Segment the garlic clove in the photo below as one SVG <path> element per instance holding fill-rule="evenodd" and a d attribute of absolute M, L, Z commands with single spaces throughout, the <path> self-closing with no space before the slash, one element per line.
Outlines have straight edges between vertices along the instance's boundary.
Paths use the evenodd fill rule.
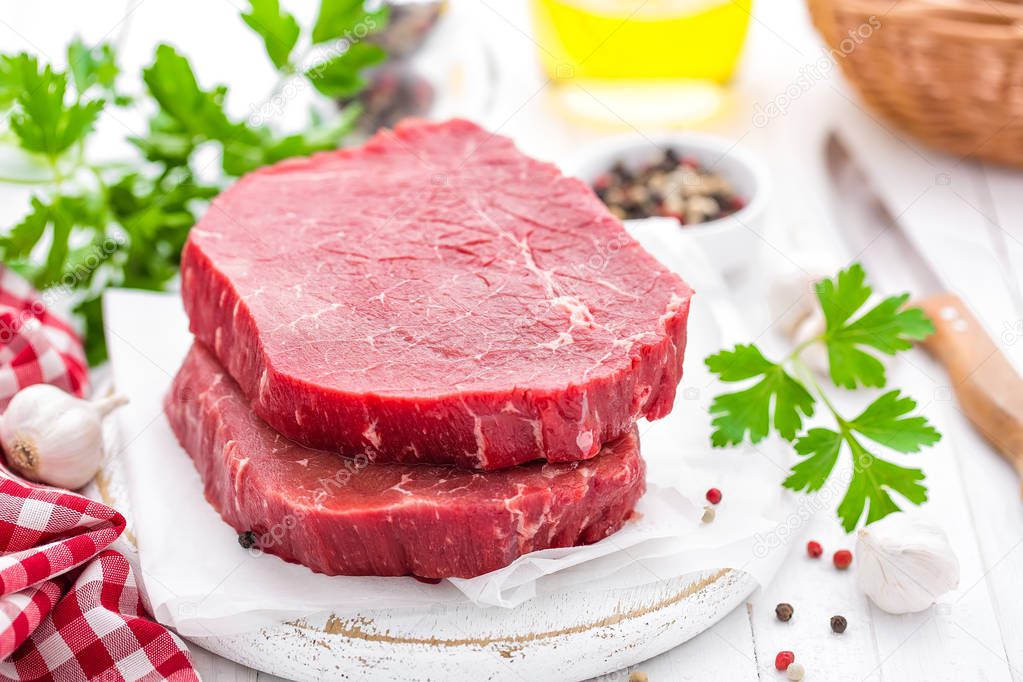
<path fill-rule="evenodd" d="M 791 266 L 770 275 L 767 290 L 767 299 L 769 311 L 783 333 L 790 338 L 794 335 L 799 325 L 815 310 L 819 309 L 815 289 L 816 283 L 832 275 L 840 266 L 833 256 L 825 252 L 813 251 L 796 251 L 789 254 Z"/>
<path fill-rule="evenodd" d="M 813 310 L 797 327 L 793 335 L 794 344 L 799 345 L 821 336 L 826 331 L 826 321 L 820 307 L 816 306 Z M 826 348 L 823 342 L 818 341 L 809 345 L 799 355 L 809 368 L 820 374 L 825 375 L 829 374 L 829 362 Z"/>
<path fill-rule="evenodd" d="M 857 584 L 877 606 L 888 613 L 899 614 L 919 612 L 929 607 L 942 595 L 958 587 L 960 576 L 959 563 L 946 534 L 939 526 L 919 515 L 896 512 L 860 530 L 856 546 L 857 556 Z"/>
<path fill-rule="evenodd" d="M 21 390 L 12 399 L 0 419 L 0 441 L 10 467 L 14 472 L 30 480 L 69 489 L 77 489 L 88 483 L 98 471 L 104 456 L 102 418 L 127 401 L 121 396 L 112 396 L 93 402 L 79 399 L 51 385 L 37 384 Z"/>
<path fill-rule="evenodd" d="M 106 397 L 92 401 L 90 404 L 94 407 L 101 419 L 105 417 L 118 408 L 127 404 L 129 401 L 127 397 L 119 394 L 113 394 Z"/>

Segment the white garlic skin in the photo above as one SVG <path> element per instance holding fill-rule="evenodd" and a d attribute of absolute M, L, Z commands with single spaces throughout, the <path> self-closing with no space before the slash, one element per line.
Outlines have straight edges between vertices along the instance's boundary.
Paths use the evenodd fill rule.
<path fill-rule="evenodd" d="M 896 512 L 861 529 L 856 543 L 857 561 L 857 584 L 879 608 L 891 614 L 915 613 L 927 609 L 942 595 L 958 587 L 960 576 L 959 562 L 945 532 L 934 523 L 916 514 Z"/>
<path fill-rule="evenodd" d="M 123 397 L 115 396 L 94 402 L 79 399 L 52 385 L 38 384 L 24 388 L 14 396 L 0 419 L 0 439 L 8 464 L 13 471 L 30 480 L 68 489 L 77 489 L 87 484 L 97 473 L 102 463 L 104 455 L 102 420 L 105 415 L 127 401 Z"/>
<path fill-rule="evenodd" d="M 790 338 L 795 334 L 798 327 L 815 310 L 819 310 L 815 287 L 820 280 L 833 276 L 840 266 L 829 253 L 810 251 L 802 252 L 798 251 L 789 254 L 789 258 L 793 265 L 770 275 L 767 294 L 769 312 L 784 334 Z"/>
<path fill-rule="evenodd" d="M 811 313 L 798 324 L 792 338 L 794 344 L 799 345 L 823 335 L 826 329 L 826 321 L 820 307 L 815 305 Z M 827 351 L 823 342 L 817 341 L 804 348 L 799 355 L 809 368 L 821 375 L 827 375 L 829 371 L 829 363 Z"/>

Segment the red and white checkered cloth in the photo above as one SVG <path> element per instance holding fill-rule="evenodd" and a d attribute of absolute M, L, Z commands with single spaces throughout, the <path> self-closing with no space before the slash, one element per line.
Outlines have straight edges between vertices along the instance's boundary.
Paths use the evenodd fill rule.
<path fill-rule="evenodd" d="M 20 276 L 0 263 L 0 412 L 4 409 L 12 396 L 23 387 L 39 383 L 48 383 L 80 397 L 87 389 L 87 364 L 80 338 L 69 325 L 51 312 L 42 297 Z"/>
<path fill-rule="evenodd" d="M 133 680 L 199 680 L 187 649 L 178 638 L 147 615 L 131 566 L 125 557 L 109 548 L 125 529 L 125 520 L 116 510 L 77 494 L 25 482 L 0 467 L 0 680 L 110 681 Z M 47 381 L 79 395 L 85 391 L 87 370 L 80 342 L 69 326 L 49 313 L 36 293 L 20 277 L 0 265 L 0 321 L 9 326 L 0 326 L 0 410 L 22 386 Z"/>

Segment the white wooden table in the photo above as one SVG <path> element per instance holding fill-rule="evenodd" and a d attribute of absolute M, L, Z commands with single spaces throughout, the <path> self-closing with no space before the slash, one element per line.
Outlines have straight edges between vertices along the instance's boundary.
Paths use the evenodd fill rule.
<path fill-rule="evenodd" d="M 851 575 L 806 559 L 803 547 L 809 537 L 823 542 L 827 552 L 854 544 L 838 527 L 832 505 L 818 510 L 805 503 L 790 527 L 797 539 L 779 577 L 715 627 L 681 647 L 638 666 L 653 681 L 782 679 L 772 666 L 777 650 L 792 649 L 808 669 L 807 680 L 1023 680 L 1023 513 L 1019 483 L 1012 470 L 971 429 L 952 400 L 947 378 L 930 359 L 915 351 L 892 367 L 893 380 L 914 396 L 945 436 L 939 445 L 912 460 L 926 471 L 931 500 L 924 508 L 945 527 L 955 546 L 962 568 L 961 587 L 921 614 L 897 617 L 878 611 L 855 588 Z M 1023 365 L 1023 315 L 1016 292 L 1023 274 L 1023 174 L 923 151 L 891 132 L 852 96 L 835 69 L 807 78 L 808 69 L 825 55 L 798 0 L 759 0 L 732 112 L 704 127 L 733 137 L 766 159 L 774 175 L 773 227 L 764 236 L 762 265 L 733 283 L 757 339 L 772 333 L 759 273 L 786 260 L 795 246 L 822 248 L 848 259 L 836 234 L 819 166 L 821 134 L 839 122 L 869 155 L 874 179 L 882 186 L 892 212 L 906 225 L 952 288 L 970 305 L 1018 368 Z M 265 94 L 270 75 L 258 58 L 259 46 L 237 23 L 238 0 L 142 0 L 125 9 L 115 4 L 42 0 L 8 5 L 0 17 L 0 43 L 4 50 L 27 49 L 57 58 L 74 31 L 93 41 L 131 24 L 122 47 L 129 72 L 147 61 L 156 40 L 173 41 L 192 57 L 205 83 L 228 82 L 232 87 L 232 108 L 241 115 Z M 602 133 L 562 121 L 554 111 L 535 59 L 536 52 L 524 3 L 495 0 L 455 0 L 455 11 L 470 19 L 498 54 L 501 74 L 499 98 L 489 126 L 516 138 L 527 151 L 557 161 Z M 195 657 L 205 680 L 273 679 L 196 649 Z M 794 604 L 797 616 L 787 625 L 775 621 L 774 607 L 780 600 Z M 756 110 L 786 100 L 784 115 L 753 121 Z M 845 615 L 850 627 L 842 637 L 831 634 L 828 621 L 833 614 Z M 19 206 L 0 207 L 4 221 Z M 140 122 L 126 119 L 118 124 L 130 128 Z M 295 4 L 313 14 L 309 1 Z M 625 681 L 625 671 L 607 678 Z"/>

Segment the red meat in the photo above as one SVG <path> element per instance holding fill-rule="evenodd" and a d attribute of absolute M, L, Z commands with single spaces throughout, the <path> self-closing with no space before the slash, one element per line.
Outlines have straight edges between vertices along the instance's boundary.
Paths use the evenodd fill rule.
<path fill-rule="evenodd" d="M 174 433 L 193 460 L 203 480 L 207 499 L 236 531 L 254 531 L 259 548 L 326 574 L 396 576 L 409 574 L 428 578 L 471 577 L 505 566 L 518 556 L 535 550 L 596 542 L 623 525 L 644 489 L 644 467 L 635 428 L 587 461 L 557 464 L 536 462 L 494 472 L 480 472 L 444 466 L 368 463 L 365 457 L 348 459 L 331 452 L 309 449 L 286 440 L 253 414 L 239 388 L 209 352 L 196 343 L 176 377 L 164 406 Z"/>
<path fill-rule="evenodd" d="M 583 183 L 519 152 L 510 141 L 462 120 L 443 123 L 408 123 L 378 134 L 362 147 L 284 162 L 248 175 L 218 197 L 189 237 L 182 263 L 182 290 L 192 330 L 239 383 L 254 412 L 285 436 L 306 445 L 382 462 L 427 462 L 497 470 L 539 457 L 558 462 L 596 457 L 603 444 L 630 433 L 638 417 L 659 418 L 670 412 L 681 373 L 691 289 L 640 247 Z"/>

